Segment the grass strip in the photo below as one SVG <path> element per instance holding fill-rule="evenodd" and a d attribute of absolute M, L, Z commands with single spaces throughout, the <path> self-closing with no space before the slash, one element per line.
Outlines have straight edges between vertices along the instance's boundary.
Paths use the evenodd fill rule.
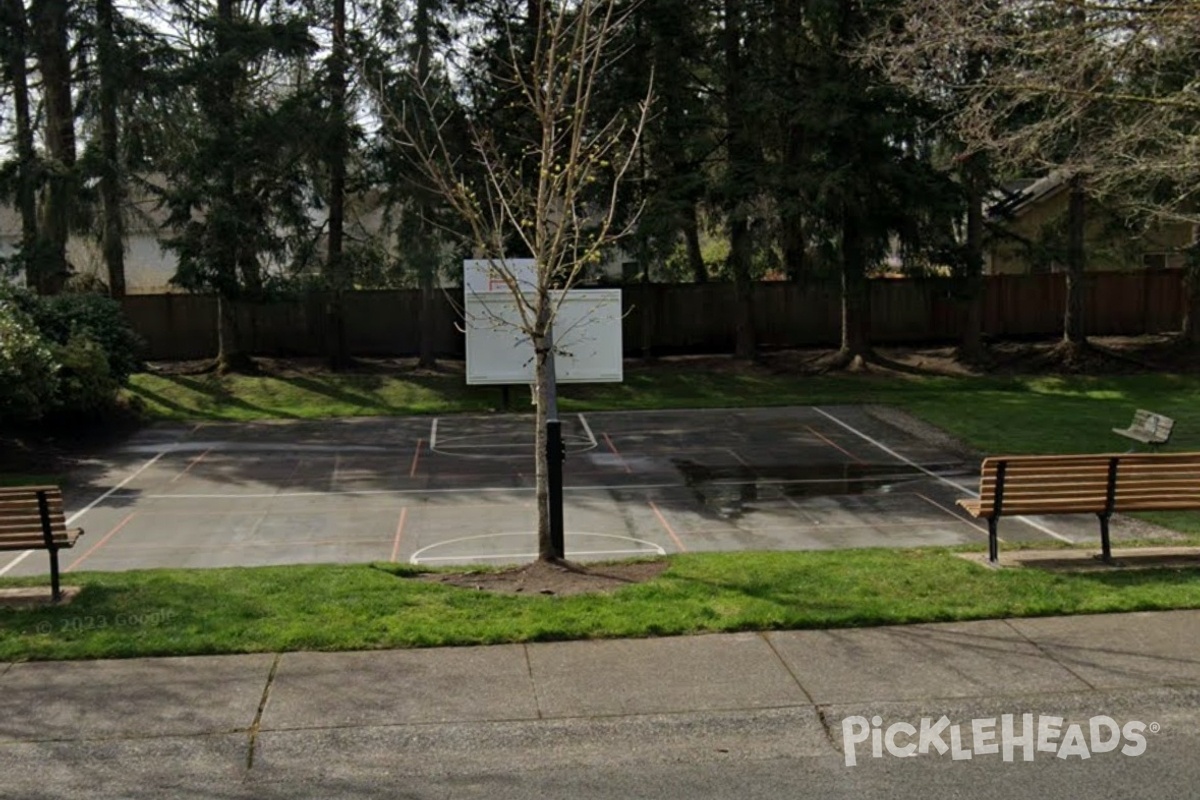
<path fill-rule="evenodd" d="M 684 634 L 726 631 L 849 627 L 989 618 L 1200 608 L 1200 569 L 1064 574 L 1029 569 L 993 571 L 968 562 L 943 549 L 690 554 L 672 557 L 670 568 L 657 579 L 609 594 L 566 597 L 505 596 L 410 579 L 413 569 L 395 565 L 306 566 L 72 574 L 68 580 L 84 590 L 70 606 L 32 610 L 0 609 L 0 661 L 137 657 L 306 650 L 329 651 Z M 45 579 L 7 579 L 1 585 L 42 585 Z"/>

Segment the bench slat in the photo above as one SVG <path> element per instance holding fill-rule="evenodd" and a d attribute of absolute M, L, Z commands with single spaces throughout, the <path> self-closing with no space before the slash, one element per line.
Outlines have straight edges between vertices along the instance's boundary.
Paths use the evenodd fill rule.
<path fill-rule="evenodd" d="M 46 549 L 44 539 L 40 536 L 37 537 L 15 538 L 0 538 L 0 551 L 15 551 L 35 549 Z M 57 534 L 53 538 L 57 547 L 68 548 L 73 546 L 79 537 L 83 533 L 81 529 L 74 529 Z"/>
<path fill-rule="evenodd" d="M 0 497 L 0 512 L 32 507 L 36 509 L 38 505 L 36 496 L 25 498 L 19 498 L 18 497 Z M 63 506 L 62 498 L 51 498 L 47 497 L 47 503 L 51 510 L 61 510 Z"/>
<path fill-rule="evenodd" d="M 42 522 L 39 515 L 23 515 L 19 517 L 8 517 L 0 515 L 0 532 L 7 530 L 42 529 Z M 62 515 L 50 515 L 51 528 L 66 527 Z"/>
<path fill-rule="evenodd" d="M 46 493 L 48 497 L 53 496 L 61 497 L 61 488 L 54 486 L 24 486 L 20 487 L 0 487 L 0 497 L 11 495 L 20 495 L 24 494 L 35 495 L 40 491 Z"/>

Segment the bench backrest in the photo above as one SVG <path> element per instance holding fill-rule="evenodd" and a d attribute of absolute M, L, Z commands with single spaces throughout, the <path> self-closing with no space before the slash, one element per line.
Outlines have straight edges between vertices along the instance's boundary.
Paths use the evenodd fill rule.
<path fill-rule="evenodd" d="M 35 487 L 0 488 L 0 545 L 10 549 L 16 547 L 45 548 L 45 543 L 38 494 L 44 494 L 54 540 L 64 540 L 67 536 L 67 531 L 61 489 L 53 486 L 34 486 Z"/>
<path fill-rule="evenodd" d="M 989 516 L 995 511 L 998 487 L 1003 469 L 1002 513 L 1010 515 L 1045 513 L 1088 513 L 1200 509 L 1200 453 L 1171 453 L 1167 454 L 1114 454 L 1063 456 L 1004 456 L 987 458 L 983 461 L 981 483 L 981 516 Z M 1110 497 L 1110 482 L 1114 489 Z"/>
<path fill-rule="evenodd" d="M 1164 443 L 1169 439 L 1174 423 L 1174 419 L 1139 408 L 1134 415 L 1133 421 L 1130 426 L 1130 430 L 1140 431 L 1153 440 Z"/>

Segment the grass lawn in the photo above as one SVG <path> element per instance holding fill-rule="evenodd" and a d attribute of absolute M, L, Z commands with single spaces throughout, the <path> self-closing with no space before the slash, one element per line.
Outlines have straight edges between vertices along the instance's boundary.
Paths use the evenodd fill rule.
<path fill-rule="evenodd" d="M 60 485 L 64 482 L 65 476 L 58 474 L 42 474 L 8 473 L 0 472 L 0 487 L 10 487 L 56 485 Z"/>
<path fill-rule="evenodd" d="M 902 407 L 987 452 L 1031 453 L 1108 451 L 1124 445 L 1109 429 L 1128 424 L 1136 407 L 1149 408 L 1178 420 L 1172 449 L 1200 449 L 1200 376 L 1163 374 L 1107 377 L 1006 377 L 1002 378 L 882 377 L 869 375 L 799 376 L 752 370 L 741 372 L 691 369 L 685 364 L 630 365 L 623 384 L 563 386 L 560 407 L 565 412 L 609 410 L 878 403 Z M 128 394 L 141 399 L 153 418 L 183 420 L 307 419 L 370 415 L 438 414 L 495 410 L 501 397 L 496 387 L 466 387 L 460 374 L 405 376 L 362 374 L 267 377 L 166 376 L 143 374 L 134 376 Z M 513 392 L 513 407 L 527 407 L 524 391 Z"/>
<path fill-rule="evenodd" d="M 85 588 L 71 605 L 56 609 L 24 610 L 0 609 L 0 661 L 232 653 L 297 650 L 339 650 L 680 634 L 704 632 L 860 626 L 935 621 L 1200 607 L 1200 570 L 1058 574 L 1031 570 L 992 571 L 956 557 L 945 550 L 680 554 L 672 559 L 671 568 L 657 579 L 609 594 L 562 597 L 499 595 L 407 579 L 411 568 L 389 565 L 313 566 L 72 574 L 69 582 Z"/>

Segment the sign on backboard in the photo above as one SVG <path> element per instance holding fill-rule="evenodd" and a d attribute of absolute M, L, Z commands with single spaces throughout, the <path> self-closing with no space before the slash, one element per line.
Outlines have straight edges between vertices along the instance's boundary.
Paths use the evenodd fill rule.
<path fill-rule="evenodd" d="M 623 378 L 622 321 L 621 293 L 619 289 L 571 290 L 560 306 L 553 328 L 555 347 L 555 371 L 558 382 L 621 382 Z M 490 384 L 496 385 L 534 383 L 535 354 L 532 342 L 520 328 L 520 314 L 511 292 L 465 293 L 465 311 L 467 383 L 471 385 Z M 555 299 L 561 296 L 561 292 L 553 292 Z"/>

